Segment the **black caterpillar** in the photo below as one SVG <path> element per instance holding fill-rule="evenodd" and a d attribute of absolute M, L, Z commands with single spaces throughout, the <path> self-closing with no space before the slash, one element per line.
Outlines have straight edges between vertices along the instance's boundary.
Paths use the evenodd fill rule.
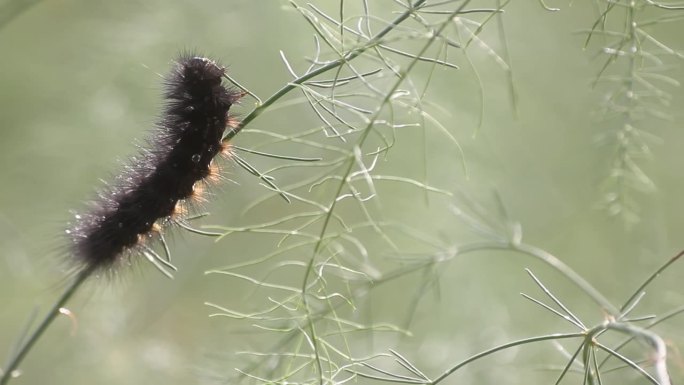
<path fill-rule="evenodd" d="M 139 156 L 133 157 L 112 184 L 102 189 L 87 211 L 77 214 L 67 233 L 71 242 L 71 253 L 74 257 L 77 269 L 102 270 L 129 259 L 132 254 L 149 250 L 149 242 L 161 238 L 161 230 L 174 223 L 174 218 L 180 213 L 185 212 L 186 203 L 200 199 L 204 184 L 216 180 L 218 169 L 212 161 L 217 154 L 228 152 L 228 145 L 221 142 L 226 127 L 235 125 L 235 120 L 229 116 L 229 108 L 242 97 L 242 93 L 230 89 L 221 84 L 226 69 L 210 59 L 193 55 L 180 55 L 170 73 L 165 79 L 165 105 L 162 117 L 150 134 Z"/>

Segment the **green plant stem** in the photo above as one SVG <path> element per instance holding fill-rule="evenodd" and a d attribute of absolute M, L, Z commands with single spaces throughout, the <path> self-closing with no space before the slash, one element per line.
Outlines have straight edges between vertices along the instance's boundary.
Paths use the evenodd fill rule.
<path fill-rule="evenodd" d="M 401 267 L 372 282 L 369 286 L 364 286 L 354 293 L 353 297 L 358 297 L 366 293 L 370 288 L 379 286 L 436 263 L 442 263 L 457 257 L 476 252 L 497 250 L 504 251 L 513 251 L 533 257 L 546 263 L 565 276 L 608 312 L 612 314 L 620 314 L 619 310 L 612 305 L 601 293 L 569 267 L 553 255 L 537 247 L 525 244 L 502 241 L 486 241 L 466 244 L 454 248 L 452 253 L 446 257 L 437 260 L 433 259 L 427 259 L 414 264 Z M 525 343 L 553 339 L 581 337 L 586 336 L 587 332 L 573 334 L 544 336 L 508 343 L 486 351 L 470 358 L 450 369 L 430 384 L 437 384 L 463 366 L 477 359 L 498 351 Z M 310 323 L 316 322 L 325 317 L 333 309 L 328 308 L 310 316 Z M 297 334 L 290 334 L 289 336 L 281 340 L 269 350 L 278 350 L 293 339 Z M 248 372 L 265 363 L 265 361 L 259 361 L 243 370 Z M 684 313 L 684 307 L 673 312 L 660 322 L 679 313 Z M 601 328 L 591 332 L 595 333 L 603 331 L 607 328 L 603 324 Z M 643 331 L 637 334 L 632 332 L 632 337 L 643 334 Z M 343 301 L 337 305 L 341 305 L 347 303 Z M 618 329 L 617 325 L 610 328 Z M 663 267 L 657 271 L 663 271 Z"/>
<path fill-rule="evenodd" d="M 4 385 L 8 383 L 11 378 L 13 378 L 12 374 L 18 367 L 28 353 L 35 344 L 51 324 L 60 312 L 61 309 L 77 290 L 86 279 L 91 275 L 94 270 L 93 268 L 89 268 L 82 271 L 76 276 L 71 284 L 61 295 L 39 325 L 11 358 L 3 369 L 0 379 L 0 385 Z"/>
<path fill-rule="evenodd" d="M 661 317 L 655 320 L 647 325 L 642 328 L 644 329 L 650 329 L 659 324 L 666 321 L 671 318 L 683 313 L 684 313 L 684 305 L 671 311 L 665 314 Z M 618 352 L 636 338 L 635 334 L 631 336 L 624 340 L 619 344 L 613 348 L 613 351 Z M 613 355 L 608 355 L 599 363 L 599 368 L 603 367 L 609 360 Z"/>
<path fill-rule="evenodd" d="M 526 244 L 512 244 L 513 249 L 537 258 L 548 264 L 560 272 L 581 289 L 600 306 L 611 315 L 616 316 L 620 315 L 620 310 L 617 308 L 594 287 L 580 275 L 556 257 L 542 249 Z"/>
<path fill-rule="evenodd" d="M 471 0 L 465 0 L 435 32 L 432 36 L 401 73 L 393 86 L 389 89 L 381 103 L 360 134 L 355 146 L 360 149 L 369 135 L 375 123 L 378 119 L 384 107 L 393 98 L 396 91 L 403 82 L 422 56 L 447 26 L 454 16 L 458 14 Z M 323 247 L 326 232 L 334 211 L 339 200 L 335 198 L 331 203 L 324 220 L 319 237 L 305 271 L 302 286 L 302 301 L 307 313 L 307 318 L 314 352 L 319 372 L 319 383 L 323 385 L 322 370 L 318 349 L 318 343 L 315 332 L 314 321 L 311 317 L 308 303 L 306 290 L 316 257 Z M 362 48 L 378 44 L 381 38 L 409 16 L 418 7 L 426 0 L 418 0 L 406 11 L 371 40 Z M 334 197 L 339 197 L 355 164 L 354 155 L 350 155 L 347 167 L 344 172 Z M 363 49 L 356 49 L 344 56 L 351 60 L 362 53 Z"/>
<path fill-rule="evenodd" d="M 256 107 L 246 116 L 242 120 L 238 126 L 227 133 L 223 139 L 225 141 L 229 141 L 253 120 L 271 105 L 303 83 L 315 77 L 338 67 L 354 59 L 369 49 L 381 43 L 381 39 L 409 17 L 418 8 L 424 4 L 427 0 L 416 0 L 411 7 L 401 14 L 382 30 L 362 46 L 351 50 L 342 57 L 303 75 L 295 79 L 284 86 L 261 104 Z M 296 8 L 300 7 L 296 3 L 290 1 L 291 5 Z"/>
<path fill-rule="evenodd" d="M 513 347 L 525 344 L 542 341 L 575 338 L 584 338 L 586 333 L 571 333 L 569 334 L 554 334 L 543 336 L 528 338 L 504 344 L 482 352 L 478 354 L 474 355 L 452 367 L 433 381 L 428 384 L 430 385 L 435 385 L 441 382 L 462 367 L 485 356 Z"/>
<path fill-rule="evenodd" d="M 323 73 L 339 67 L 361 55 L 365 51 L 379 44 L 384 36 L 390 32 L 405 20 L 419 7 L 427 0 L 417 0 L 411 6 L 365 44 L 360 47 L 351 50 L 345 55 L 290 82 L 275 93 L 262 104 L 253 109 L 240 123 L 237 127 L 228 132 L 222 140 L 229 141 L 253 120 L 272 104 L 305 82 Z M 307 282 L 313 266 L 313 262 L 322 245 L 322 241 L 317 243 L 314 249 L 314 255 L 309 262 L 305 274 L 302 287 L 302 301 L 307 313 L 307 319 L 311 319 L 306 293 Z M 308 322 L 308 328 L 312 338 L 313 348 L 316 358 L 319 379 L 319 383 L 323 383 L 321 363 L 316 338 L 316 333 L 313 322 Z M 372 121 L 362 133 L 358 143 L 362 144 L 369 133 L 373 124 L 379 113 L 379 109 Z M 334 200 L 326 217 L 321 234 L 325 233 L 329 221 L 336 202 Z M 396 84 L 392 91 L 388 93 L 382 105 L 388 101 L 405 76 L 402 76 Z M 354 163 L 352 159 L 348 167 L 347 175 Z M 432 44 L 430 39 L 430 43 L 426 44 L 423 51 Z M 291 1 L 291 5 L 298 8 L 297 4 Z M 339 186 L 340 191 L 344 185 L 344 181 Z M 467 1 L 459 9 L 455 14 L 464 7 Z M 442 29 L 448 24 L 444 23 Z M 415 60 L 411 65 L 415 64 Z"/>
<path fill-rule="evenodd" d="M 464 245 L 457 248 L 457 255 L 465 254 L 469 252 L 487 250 L 510 250 L 529 255 L 542 261 L 554 268 L 576 285 L 604 310 L 611 315 L 615 317 L 619 317 L 621 311 L 616 307 L 602 294 L 581 276 L 555 256 L 544 250 L 534 246 L 522 243 L 502 241 L 493 241 L 489 242 L 481 242 Z"/>
<path fill-rule="evenodd" d="M 644 283 L 636 290 L 634 292 L 630 298 L 625 302 L 621 308 L 621 312 L 628 308 L 637 297 L 643 292 L 646 287 L 664 271 L 672 264 L 681 258 L 684 254 L 684 250 L 682 250 L 673 257 L 671 258 L 646 279 Z"/>
<path fill-rule="evenodd" d="M 667 368 L 667 348 L 665 343 L 659 335 L 649 330 L 626 323 L 620 322 L 610 322 L 606 325 L 606 329 L 611 329 L 634 337 L 645 343 L 655 351 L 651 357 L 657 378 L 651 381 L 660 385 L 671 385 L 671 383 Z M 631 360 L 628 364 L 651 380 L 653 378 L 637 365 L 630 364 Z M 611 356 L 622 357 L 616 352 L 611 350 Z"/>
<path fill-rule="evenodd" d="M 556 383 L 560 382 L 568 368 L 574 361 L 576 355 L 582 350 L 588 355 L 594 345 L 606 351 L 612 356 L 618 357 L 631 367 L 641 374 L 653 384 L 671 385 L 666 365 L 666 357 L 667 351 L 664 341 L 656 334 L 647 330 L 627 323 L 607 321 L 595 327 L 578 333 L 560 334 L 554 334 L 529 338 L 511 342 L 492 348 L 468 358 L 447 370 L 440 376 L 428 384 L 435 385 L 441 382 L 459 369 L 468 364 L 493 353 L 524 344 L 549 340 L 556 340 L 572 338 L 583 338 L 584 342 L 580 348 L 571 359 Z M 608 348 L 596 341 L 596 337 L 608 330 L 614 330 L 640 339 L 655 350 L 654 363 L 657 379 L 629 359 Z M 587 357 L 583 361 L 588 362 Z"/>

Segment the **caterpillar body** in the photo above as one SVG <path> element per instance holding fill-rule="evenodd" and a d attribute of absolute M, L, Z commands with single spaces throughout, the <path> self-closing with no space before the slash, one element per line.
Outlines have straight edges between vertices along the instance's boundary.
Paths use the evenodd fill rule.
<path fill-rule="evenodd" d="M 84 212 L 76 214 L 67 231 L 72 255 L 77 269 L 104 270 L 129 259 L 136 252 L 145 252 L 141 248 L 149 250 L 148 241 L 161 238 L 161 229 L 174 223 L 176 214 L 184 211 L 184 203 L 199 200 L 203 184 L 216 179 L 218 170 L 212 161 L 217 154 L 227 151 L 227 145 L 221 141 L 226 127 L 235 125 L 235 120 L 229 116 L 229 108 L 244 95 L 228 88 L 221 83 L 226 69 L 210 59 L 186 54 L 179 57 L 169 75 L 165 77 L 164 108 L 162 117 L 151 132 L 139 155 L 131 159 L 120 174 L 111 184 L 102 189 Z"/>

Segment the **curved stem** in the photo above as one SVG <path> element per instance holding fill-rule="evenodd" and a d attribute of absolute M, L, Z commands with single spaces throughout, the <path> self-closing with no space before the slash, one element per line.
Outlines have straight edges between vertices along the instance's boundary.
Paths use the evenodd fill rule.
<path fill-rule="evenodd" d="M 672 264 L 681 258 L 684 254 L 684 250 L 682 250 L 673 257 L 671 258 L 651 275 L 647 278 L 643 284 L 638 287 L 630 297 L 623 305 L 620 310 L 623 311 L 627 309 L 644 290 L 648 285 L 664 271 Z"/>
<path fill-rule="evenodd" d="M 336 60 L 332 61 L 325 65 L 303 75 L 295 79 L 284 86 L 270 97 L 264 102 L 256 107 L 241 121 L 237 127 L 229 131 L 222 140 L 229 141 L 235 136 L 247 125 L 271 105 L 294 89 L 303 83 L 319 75 L 343 65 L 345 63 L 354 59 L 367 50 L 374 47 L 380 43 L 382 38 L 394 29 L 405 20 L 418 8 L 424 4 L 427 0 L 416 0 L 407 10 L 402 13 L 388 25 L 362 46 L 351 50 L 343 56 Z M 294 7 L 298 7 L 295 3 L 291 2 Z"/>
<path fill-rule="evenodd" d="M 12 374 L 17 368 L 31 349 L 51 324 L 60 312 L 61 309 L 77 290 L 80 286 L 93 272 L 95 268 L 91 267 L 80 272 L 71 284 L 61 295 L 39 325 L 31 334 L 28 339 L 24 342 L 15 355 L 12 356 L 0 375 L 0 385 L 4 385 L 8 383 L 11 378 L 13 378 Z"/>
<path fill-rule="evenodd" d="M 478 354 L 474 355 L 452 367 L 433 381 L 429 382 L 429 385 L 435 385 L 441 382 L 462 367 L 481 358 L 506 349 L 524 344 L 543 341 L 576 338 L 582 338 L 586 335 L 583 333 L 571 333 L 567 334 L 554 334 L 529 338 L 511 342 L 489 349 Z"/>
<path fill-rule="evenodd" d="M 355 145 L 355 149 L 360 149 L 364 144 L 383 109 L 390 101 L 397 90 L 423 55 L 432 44 L 437 36 L 449 25 L 449 21 L 468 5 L 471 0 L 465 0 L 436 31 L 436 32 L 428 41 L 399 75 L 397 81 L 392 85 L 377 109 L 367 122 Z M 303 305 L 306 310 L 313 348 L 319 372 L 319 384 L 323 385 L 322 370 L 319 355 L 318 343 L 307 299 L 307 290 L 309 276 L 313 270 L 314 261 L 324 245 L 325 235 L 337 204 L 339 200 L 335 198 L 331 202 L 323 221 L 318 241 L 315 245 L 304 274 L 302 286 L 302 299 Z M 343 60 L 340 64 L 356 57 L 369 47 L 379 43 L 381 37 L 387 33 L 404 20 L 426 0 L 417 0 L 413 5 L 364 46 L 358 49 L 353 50 L 346 56 L 338 60 Z M 353 155 L 349 155 L 347 166 L 342 175 L 334 196 L 339 197 L 355 164 Z"/>
<path fill-rule="evenodd" d="M 553 255 L 544 250 L 531 245 L 521 244 L 512 244 L 513 249 L 537 258 L 543 261 L 554 268 L 565 276 L 587 294 L 592 299 L 608 313 L 616 317 L 620 315 L 620 310 L 616 307 L 601 293 L 580 275 L 559 259 Z"/>
<path fill-rule="evenodd" d="M 461 246 L 457 248 L 457 254 L 463 254 L 476 251 L 489 250 L 506 250 L 515 251 L 539 259 L 552 267 L 566 277 L 583 291 L 596 303 L 604 310 L 612 316 L 618 317 L 621 311 L 616 307 L 601 293 L 580 275 L 567 265 L 555 256 L 544 250 L 534 246 L 522 243 L 502 241 L 487 241 L 485 242 L 478 242 Z"/>

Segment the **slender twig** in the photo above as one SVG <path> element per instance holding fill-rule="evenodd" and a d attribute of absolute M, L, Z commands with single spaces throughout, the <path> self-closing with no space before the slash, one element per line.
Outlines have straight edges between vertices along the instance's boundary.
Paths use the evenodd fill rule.
<path fill-rule="evenodd" d="M 29 337 L 18 350 L 16 354 L 10 358 L 7 364 L 3 369 L 0 379 L 0 385 L 6 385 L 12 377 L 14 372 L 31 349 L 59 314 L 61 313 L 60 310 L 73 295 L 81 285 L 95 270 L 95 264 L 89 268 L 83 270 L 76 275 L 72 283 L 65 290 L 45 316 L 45 317 Z"/>
<path fill-rule="evenodd" d="M 461 10 L 468 5 L 470 0 L 463 2 L 459 8 L 455 10 L 452 16 L 438 28 L 433 36 L 422 48 L 416 55 L 414 59 L 409 63 L 399 77 L 388 91 L 376 111 L 362 131 L 355 145 L 356 149 L 362 147 L 369 135 L 373 126 L 379 118 L 384 106 L 389 102 L 412 69 L 419 61 L 417 58 L 422 56 L 432 44 L 435 40 L 449 24 L 449 20 Z M 323 246 L 325 237 L 332 215 L 339 200 L 333 199 L 325 217 L 320 233 L 319 240 L 314 247 L 313 252 L 306 269 L 302 285 L 302 298 L 303 306 L 307 314 L 308 326 L 319 372 L 319 383 L 323 385 L 322 369 L 318 349 L 318 343 L 315 332 L 314 324 L 311 319 L 310 308 L 308 303 L 306 290 L 316 257 Z M 409 17 L 412 12 L 424 2 L 424 0 L 419 0 L 414 3 L 412 7 L 405 12 L 369 42 L 379 42 L 381 37 L 383 36 L 405 19 Z M 337 190 L 334 196 L 339 197 L 353 168 L 356 163 L 354 157 L 350 155 L 345 171 L 342 173 L 343 177 L 337 187 Z M 363 53 L 357 49 L 350 52 L 350 60 Z"/>
<path fill-rule="evenodd" d="M 229 141 L 238 134 L 241 130 L 278 100 L 305 82 L 331 70 L 341 66 L 354 59 L 365 52 L 365 51 L 374 47 L 382 41 L 383 37 L 393 30 L 406 19 L 410 17 L 415 10 L 424 4 L 428 0 L 417 0 L 411 6 L 365 44 L 362 46 L 351 50 L 339 59 L 330 62 L 295 79 L 288 83 L 261 104 L 254 108 L 240 123 L 237 127 L 229 131 L 224 137 L 223 141 Z M 293 7 L 298 8 L 298 5 L 291 1 Z"/>
<path fill-rule="evenodd" d="M 580 275 L 555 256 L 544 250 L 534 246 L 522 243 L 513 243 L 505 241 L 486 241 L 473 243 L 458 247 L 458 254 L 463 254 L 467 252 L 490 250 L 510 250 L 519 252 L 536 258 L 546 263 L 558 271 L 571 281 L 583 291 L 603 309 L 610 314 L 616 317 L 620 315 L 620 310 L 616 307 L 602 294 Z"/>
<path fill-rule="evenodd" d="M 586 335 L 583 333 L 570 333 L 568 334 L 554 334 L 543 336 L 528 338 L 507 343 L 482 352 L 478 354 L 474 355 L 452 367 L 433 381 L 428 384 L 430 385 L 435 385 L 441 382 L 457 370 L 469 363 L 489 355 L 512 347 L 535 342 L 573 338 L 581 338 Z"/>
<path fill-rule="evenodd" d="M 639 286 L 621 308 L 620 311 L 624 312 L 636 298 L 640 296 L 640 295 L 647 286 L 665 270 L 672 264 L 681 258 L 684 254 L 684 249 L 671 258 L 647 278 L 643 284 Z"/>

